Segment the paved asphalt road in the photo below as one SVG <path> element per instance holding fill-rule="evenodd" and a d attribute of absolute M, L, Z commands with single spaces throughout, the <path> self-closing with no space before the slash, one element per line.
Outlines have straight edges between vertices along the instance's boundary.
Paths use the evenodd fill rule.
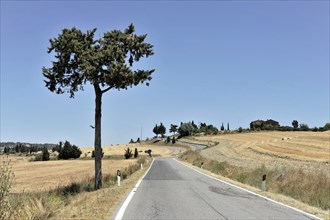
<path fill-rule="evenodd" d="M 186 144 L 186 145 L 194 147 L 196 150 L 201 150 L 207 147 L 209 145 L 203 144 L 198 144 L 186 141 L 178 140 L 176 141 L 179 143 Z"/>
<path fill-rule="evenodd" d="M 267 200 L 263 198 L 205 176 L 183 165 L 172 158 L 157 158 L 149 171 L 137 189 L 124 214 L 122 219 L 315 219 L 305 214 L 296 211 L 292 209 Z"/>

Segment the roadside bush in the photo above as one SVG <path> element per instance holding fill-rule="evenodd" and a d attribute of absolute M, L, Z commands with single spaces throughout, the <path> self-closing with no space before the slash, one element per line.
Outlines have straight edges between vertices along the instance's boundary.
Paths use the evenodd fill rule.
<path fill-rule="evenodd" d="M 63 194 L 66 195 L 73 195 L 81 192 L 81 184 L 77 183 L 73 183 L 69 185 L 64 187 L 63 190 Z"/>
<path fill-rule="evenodd" d="M 133 156 L 132 151 L 129 147 L 125 150 L 124 158 L 125 156 L 125 159 L 128 159 L 132 157 Z"/>
<path fill-rule="evenodd" d="M 137 158 L 138 156 L 138 151 L 136 147 L 134 153 L 134 158 Z"/>
<path fill-rule="evenodd" d="M 14 175 L 12 171 L 10 166 L 10 162 L 7 157 L 6 159 L 1 159 L 0 164 L 0 219 L 9 219 L 11 216 L 11 207 L 9 201 L 10 192 L 13 179 L 14 179 Z"/>

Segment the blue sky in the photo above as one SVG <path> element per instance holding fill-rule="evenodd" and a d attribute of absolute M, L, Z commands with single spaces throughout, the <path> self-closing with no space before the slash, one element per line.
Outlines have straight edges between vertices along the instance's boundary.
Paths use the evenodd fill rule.
<path fill-rule="evenodd" d="M 110 91 L 103 96 L 102 117 L 102 145 L 125 143 L 140 136 L 141 127 L 143 131 L 143 138 L 153 136 L 152 130 L 155 124 L 162 122 L 168 129 L 170 125 L 193 120 L 197 123 L 204 122 L 220 127 L 221 123 L 230 123 L 231 129 L 248 127 L 250 122 L 256 119 L 273 119 L 279 121 L 281 125 L 290 125 L 295 118 L 300 123 L 306 123 L 311 127 L 322 126 L 329 121 L 329 1 L 163 1 L 159 2 L 139 1 L 1 1 L 1 141 L 15 141 L 39 143 L 57 143 L 61 140 L 68 140 L 79 146 L 94 146 L 94 131 L 88 126 L 94 123 L 94 92 L 89 84 L 71 100 L 67 94 L 59 95 L 50 92 L 45 87 L 41 70 L 42 66 L 50 67 L 53 55 L 47 53 L 50 38 L 56 37 L 62 29 L 76 27 L 84 31 L 97 27 L 96 37 L 100 37 L 105 32 L 115 29 L 125 29 L 131 22 L 135 25 L 137 34 L 148 34 L 146 41 L 154 45 L 155 56 L 140 61 L 138 68 L 156 69 L 149 87 L 142 85 L 124 91 Z"/>

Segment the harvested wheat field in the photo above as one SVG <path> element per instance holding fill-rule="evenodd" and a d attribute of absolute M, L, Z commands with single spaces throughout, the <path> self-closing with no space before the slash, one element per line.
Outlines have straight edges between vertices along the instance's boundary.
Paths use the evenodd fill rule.
<path fill-rule="evenodd" d="M 198 137 L 196 138 L 197 140 L 219 142 L 216 146 L 207 148 L 201 151 L 202 155 L 209 158 L 220 161 L 226 161 L 236 166 L 255 168 L 264 165 L 269 168 L 282 169 L 294 168 L 312 172 L 319 172 L 321 171 L 330 176 L 330 131 L 325 132 L 267 132 L 241 133 L 222 135 Z"/>
<path fill-rule="evenodd" d="M 11 161 L 12 170 L 15 175 L 12 191 L 17 193 L 22 192 L 48 191 L 48 190 L 67 185 L 73 182 L 80 182 L 94 176 L 94 160 L 90 159 L 84 160 L 60 160 L 48 161 L 28 162 L 31 157 L 19 156 L 11 156 L 8 157 Z M 103 175 L 110 174 L 115 174 L 118 169 L 122 170 L 132 164 L 135 164 L 137 160 L 133 159 L 125 160 L 124 155 L 125 150 L 128 147 L 134 151 L 135 148 L 143 152 L 139 152 L 140 155 L 147 155 L 144 151 L 152 148 L 152 154 L 156 155 L 167 156 L 177 152 L 180 148 L 176 147 L 154 146 L 135 144 L 130 144 L 128 145 L 119 145 L 104 147 L 103 146 L 104 156 L 118 156 L 119 159 L 113 160 L 106 159 L 102 160 L 102 169 Z M 81 148 L 82 152 L 81 157 L 85 157 L 90 158 L 94 147 L 89 147 L 87 148 Z"/>
<path fill-rule="evenodd" d="M 15 176 L 13 183 L 12 192 L 27 192 L 48 191 L 48 190 L 67 185 L 73 182 L 80 182 L 86 179 L 94 176 L 94 160 L 61 160 L 51 161 L 29 162 L 30 157 L 9 156 L 11 166 Z M 102 167 L 103 175 L 108 174 L 114 174 L 119 169 L 123 169 L 131 164 L 136 163 L 136 159 L 131 159 L 129 160 L 103 160 Z"/>

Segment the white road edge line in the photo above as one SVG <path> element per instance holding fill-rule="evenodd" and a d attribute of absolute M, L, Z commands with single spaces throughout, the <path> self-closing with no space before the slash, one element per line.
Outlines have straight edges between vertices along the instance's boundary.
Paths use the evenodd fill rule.
<path fill-rule="evenodd" d="M 154 160 L 153 158 L 151 165 L 150 163 L 150 166 L 146 172 L 143 176 L 137 183 L 128 196 L 119 210 L 115 218 L 115 220 L 122 220 L 124 214 L 128 205 L 133 197 L 137 189 L 142 181 L 149 171 L 153 164 Z"/>
<path fill-rule="evenodd" d="M 175 160 L 185 166 L 193 170 L 210 178 L 218 181 L 231 186 L 247 192 L 262 198 L 275 203 L 286 207 L 294 210 L 310 217 L 315 218 L 321 220 L 323 219 L 314 215 L 303 211 L 288 205 L 282 203 L 271 199 L 256 193 L 240 187 L 224 181 L 216 178 L 207 174 L 204 173 L 194 168 L 187 165 L 180 161 L 175 158 L 172 158 Z"/>

